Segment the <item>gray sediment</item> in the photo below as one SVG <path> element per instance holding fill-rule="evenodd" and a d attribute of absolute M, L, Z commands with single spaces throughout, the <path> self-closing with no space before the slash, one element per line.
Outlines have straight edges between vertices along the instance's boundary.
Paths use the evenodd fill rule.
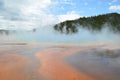
<path fill-rule="evenodd" d="M 116 50 L 112 50 L 99 48 L 93 48 L 88 50 L 77 52 L 79 53 L 73 54 L 71 55 L 66 58 L 65 57 L 65 62 L 69 64 L 67 65 L 69 65 L 75 69 L 79 71 L 83 71 L 82 72 L 96 78 L 96 80 L 119 80 L 120 78 L 120 49 Z"/>

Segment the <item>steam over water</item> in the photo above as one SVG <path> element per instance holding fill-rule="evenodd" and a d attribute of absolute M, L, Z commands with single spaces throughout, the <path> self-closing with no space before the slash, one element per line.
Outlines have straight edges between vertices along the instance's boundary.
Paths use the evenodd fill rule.
<path fill-rule="evenodd" d="M 62 50 L 66 52 L 69 50 L 69 48 L 65 47 L 66 46 L 62 47 L 58 45 L 56 46 L 51 46 L 52 48 L 49 48 L 48 51 L 47 50 L 47 48 L 43 47 L 36 46 L 32 46 L 29 48 L 25 50 L 24 49 L 28 45 L 23 45 L 30 42 L 41 43 L 66 43 L 79 44 L 80 49 L 85 48 L 81 45 L 93 44 L 91 45 L 97 44 L 96 48 L 91 47 L 93 46 L 88 47 L 90 46 L 85 47 L 89 50 L 85 50 L 78 52 L 77 52 L 71 55 L 69 55 L 62 60 L 63 61 L 68 65 L 79 72 L 80 71 L 97 79 L 95 80 L 117 80 L 120 78 L 119 73 L 120 75 L 120 45 L 120 33 L 118 32 L 114 32 L 110 30 L 107 28 L 102 29 L 101 31 L 91 30 L 83 28 L 78 28 L 78 32 L 76 33 L 72 33 L 68 34 L 60 33 L 54 30 L 54 28 L 49 26 L 44 28 L 34 29 L 30 31 L 20 30 L 13 31 L 11 30 L 1 30 L 0 33 L 1 33 L 0 36 L 0 46 L 7 45 L 9 45 L 4 47 L 11 47 L 13 48 L 9 51 L 15 51 L 13 50 L 16 46 L 13 45 L 14 42 L 19 42 L 14 44 L 18 46 L 19 46 L 20 49 L 23 48 L 23 51 L 17 54 L 21 55 L 21 54 L 31 59 L 33 62 L 32 66 L 28 66 L 31 68 L 36 68 L 39 61 L 36 60 L 39 60 L 35 58 L 36 53 L 41 50 L 43 49 L 46 49 L 45 52 L 44 51 L 40 53 L 40 55 L 43 56 L 43 61 L 48 58 L 51 57 L 47 60 L 44 61 L 48 61 L 48 63 L 48 65 L 58 64 L 56 63 L 53 62 L 58 60 L 56 57 L 61 56 L 61 52 L 59 53 L 59 49 L 60 51 Z M 35 73 L 30 73 L 30 75 L 33 75 L 36 80 L 38 80 L 39 76 L 34 72 Z M 54 63 L 52 64 L 49 64 L 49 63 L 49 59 L 53 61 L 50 63 Z M 57 47 L 58 51 L 58 52 L 54 52 L 54 51 Z M 42 53 L 46 54 L 48 57 L 44 57 L 44 56 L 45 55 L 41 54 Z M 72 49 L 76 49 L 78 46 L 74 48 L 70 48 Z M 55 67 L 55 69 L 59 69 L 59 68 L 61 65 L 57 68 Z M 50 69 L 46 66 L 48 68 L 45 68 L 45 71 L 47 71 L 46 69 Z M 99 44 L 103 44 L 102 46 L 100 45 L 99 47 Z M 49 49 L 50 49 L 50 56 L 49 53 Z M 18 43 L 20 42 L 25 42 L 23 43 Z M 40 60 L 42 61 L 41 58 L 40 56 Z M 63 54 L 64 56 L 64 52 L 62 52 Z M 53 70 L 54 67 L 52 67 L 53 71 L 54 69 Z M 53 74 L 54 76 L 55 78 L 55 74 Z M 42 62 L 45 63 L 47 63 L 47 62 Z M 30 70 L 31 71 L 35 69 Z M 42 70 L 41 68 L 40 72 Z M 45 77 L 47 77 L 46 74 Z M 59 57 L 58 59 L 59 62 Z M 44 67 L 43 70 L 44 72 Z M 52 51 L 53 49 L 53 53 Z"/>
<path fill-rule="evenodd" d="M 114 42 L 119 43 L 120 37 L 119 38 L 120 34 L 119 32 L 115 33 L 106 28 L 102 29 L 102 31 L 92 31 L 87 29 L 81 28 L 77 29 L 79 30 L 78 33 L 72 34 L 63 34 L 56 31 L 51 27 L 45 27 L 47 28 L 42 28 L 36 29 L 32 31 L 23 31 L 25 30 L 21 31 L 1 31 L 1 35 L 0 33 L 1 39 L 3 41 L 15 41 L 30 42 L 51 42 L 55 43 L 53 42 L 58 43 L 78 43 L 82 44 L 87 43 L 107 43 L 111 42 L 109 43 Z"/>

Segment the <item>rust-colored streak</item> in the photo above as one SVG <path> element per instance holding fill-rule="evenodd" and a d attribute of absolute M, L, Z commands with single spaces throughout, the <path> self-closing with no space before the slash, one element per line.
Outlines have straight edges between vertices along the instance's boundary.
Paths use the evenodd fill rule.
<path fill-rule="evenodd" d="M 36 55 L 40 61 L 40 63 L 39 72 L 42 77 L 47 78 L 44 80 L 94 80 L 93 78 L 81 72 L 77 72 L 76 70 L 72 68 L 63 61 L 65 57 L 69 55 L 77 52 L 83 49 L 77 48 L 51 48 L 53 49 L 48 49 L 40 52 L 36 54 Z"/>
<path fill-rule="evenodd" d="M 28 80 L 28 76 L 25 72 L 25 69 L 24 69 L 27 62 L 28 62 L 26 58 L 22 56 L 15 54 L 1 54 L 0 57 L 0 80 Z"/>

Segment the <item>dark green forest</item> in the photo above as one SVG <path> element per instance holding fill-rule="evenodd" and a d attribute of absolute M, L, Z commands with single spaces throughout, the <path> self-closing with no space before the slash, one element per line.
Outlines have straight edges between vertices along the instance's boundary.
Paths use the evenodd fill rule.
<path fill-rule="evenodd" d="M 110 31 L 112 31 L 116 33 L 116 32 L 120 32 L 120 14 L 116 13 L 107 13 L 109 14 L 104 14 L 95 16 L 87 17 L 82 17 L 78 19 L 74 20 L 69 20 L 59 23 L 54 26 L 54 29 L 59 32 L 67 34 L 73 33 L 77 33 L 79 30 L 79 28 L 83 28 L 88 29 L 92 31 L 100 31 L 104 28 L 106 27 L 110 29 Z"/>

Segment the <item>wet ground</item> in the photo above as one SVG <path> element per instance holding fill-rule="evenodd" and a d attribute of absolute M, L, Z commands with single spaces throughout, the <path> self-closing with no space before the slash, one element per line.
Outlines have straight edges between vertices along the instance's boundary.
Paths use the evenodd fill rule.
<path fill-rule="evenodd" d="M 4 44 L 1 44 L 0 47 L 0 79 L 3 80 L 118 80 L 120 79 L 119 75 L 120 75 L 120 52 L 119 54 L 120 50 L 118 48 L 112 49 L 111 48 L 107 49 L 103 49 L 103 47 L 106 48 L 105 45 L 90 45 L 84 46 L 76 45 L 70 44 L 72 45 L 60 44 L 39 44 L 21 43 L 8 43 Z M 103 51 L 102 53 L 100 52 Z M 106 54 L 109 53 L 111 54 Z"/>
<path fill-rule="evenodd" d="M 120 78 L 120 49 L 116 49 L 112 50 L 110 49 L 96 48 L 92 48 L 94 49 L 90 49 L 85 51 L 84 50 L 79 52 L 76 54 L 71 55 L 65 59 L 66 62 L 70 64 L 73 68 L 75 68 L 79 71 L 81 71 L 87 73 L 87 74 L 92 76 L 93 77 L 97 79 L 95 80 L 119 80 Z"/>

